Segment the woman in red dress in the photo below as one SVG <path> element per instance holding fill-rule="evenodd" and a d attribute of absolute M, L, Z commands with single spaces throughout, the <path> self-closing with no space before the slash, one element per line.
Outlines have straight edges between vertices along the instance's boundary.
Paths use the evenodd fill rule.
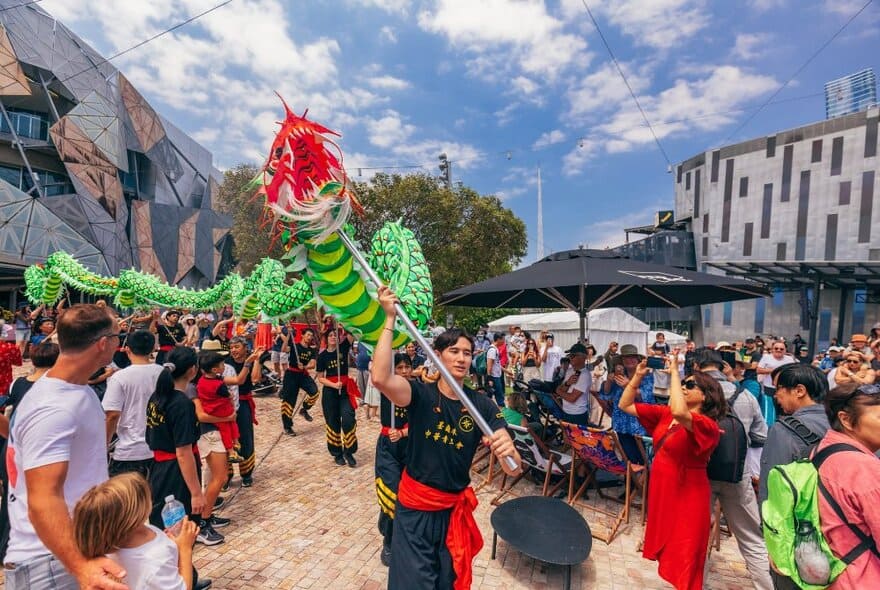
<path fill-rule="evenodd" d="M 638 365 L 636 372 L 623 392 L 619 404 L 621 410 L 636 417 L 653 438 L 654 456 L 651 468 L 648 495 L 649 508 L 643 550 L 643 557 L 659 562 L 658 574 L 679 590 L 701 590 L 710 529 L 710 486 L 706 469 L 711 454 L 719 442 L 720 430 L 716 421 L 727 413 L 727 405 L 719 383 L 715 379 L 697 372 L 681 383 L 677 363 L 677 351 L 669 356 L 668 365 L 671 374 L 668 407 L 634 402 L 641 379 L 648 371 L 645 360 Z"/>

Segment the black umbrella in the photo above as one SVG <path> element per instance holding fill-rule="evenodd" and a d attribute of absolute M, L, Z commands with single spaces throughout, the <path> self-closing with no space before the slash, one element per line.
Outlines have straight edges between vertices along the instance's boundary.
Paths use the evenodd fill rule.
<path fill-rule="evenodd" d="M 763 285 L 734 277 L 697 272 L 636 261 L 601 250 L 579 249 L 555 253 L 527 267 L 448 292 L 438 300 L 437 304 L 497 308 L 502 307 L 565 308 L 577 311 L 581 318 L 581 338 L 585 333 L 585 315 L 592 309 L 608 307 L 682 307 L 767 296 L 769 292 Z"/>

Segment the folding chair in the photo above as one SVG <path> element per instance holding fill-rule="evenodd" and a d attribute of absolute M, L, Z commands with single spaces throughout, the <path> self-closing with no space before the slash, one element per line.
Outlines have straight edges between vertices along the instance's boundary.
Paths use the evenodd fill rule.
<path fill-rule="evenodd" d="M 630 487 L 633 483 L 638 487 L 641 501 L 643 523 L 647 485 L 647 470 L 645 466 L 630 462 L 623 451 L 616 434 L 613 430 L 601 430 L 569 423 L 561 422 L 564 439 L 571 449 L 572 462 L 570 471 L 568 503 L 574 506 L 587 488 L 595 479 L 598 471 L 604 471 L 624 478 L 625 493 L 620 511 L 609 511 L 589 504 L 579 503 L 585 507 L 613 518 L 607 536 L 596 532 L 597 527 L 591 527 L 593 536 L 609 544 L 613 539 L 623 521 L 629 522 L 629 512 L 633 498 Z M 586 464 L 589 472 L 583 483 L 575 490 L 575 480 L 578 464 Z M 608 496 L 597 486 L 599 497 L 620 502 L 618 498 Z"/>
<path fill-rule="evenodd" d="M 472 479 L 481 480 L 478 484 L 473 487 L 474 491 L 478 491 L 493 481 L 499 473 L 503 473 L 501 469 L 496 469 L 496 459 L 490 448 L 480 445 L 476 453 L 471 466 Z"/>
<path fill-rule="evenodd" d="M 549 449 L 545 444 L 530 428 L 514 425 L 508 425 L 508 429 L 513 436 L 514 445 L 521 456 L 523 469 L 521 473 L 513 478 L 508 485 L 507 481 L 509 476 L 504 473 L 501 483 L 501 492 L 490 501 L 492 505 L 499 505 L 501 498 L 510 493 L 515 485 L 531 472 L 537 472 L 543 474 L 542 496 L 553 496 L 567 480 L 571 464 L 571 457 L 567 455 Z M 554 476 L 559 477 L 559 481 L 551 486 L 551 481 Z"/>

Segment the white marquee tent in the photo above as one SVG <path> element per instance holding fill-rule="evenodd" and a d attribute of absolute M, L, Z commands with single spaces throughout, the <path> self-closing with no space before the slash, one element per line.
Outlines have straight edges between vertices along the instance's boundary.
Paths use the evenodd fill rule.
<path fill-rule="evenodd" d="M 599 354 L 604 354 L 610 342 L 615 341 L 621 344 L 634 344 L 641 354 L 645 353 L 648 343 L 649 326 L 635 317 L 618 308 L 604 308 L 589 311 L 587 325 L 587 338 L 595 347 Z M 554 334 L 555 344 L 566 350 L 579 339 L 579 316 L 574 310 L 545 313 L 509 315 L 489 323 L 490 331 L 506 330 L 512 326 L 519 326 L 524 330 L 532 333 L 533 338 L 537 339 L 540 330 L 548 330 Z"/>

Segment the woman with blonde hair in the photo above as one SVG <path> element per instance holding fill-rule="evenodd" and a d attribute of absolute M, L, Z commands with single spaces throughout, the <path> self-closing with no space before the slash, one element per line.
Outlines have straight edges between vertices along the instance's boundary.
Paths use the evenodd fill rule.
<path fill-rule="evenodd" d="M 152 507 L 150 490 L 145 479 L 139 473 L 124 473 L 89 489 L 76 504 L 73 515 L 75 537 L 78 548 L 88 560 L 107 554 L 126 570 L 125 583 L 131 588 L 142 590 L 192 590 L 194 581 L 192 561 L 193 545 L 198 529 L 197 525 L 185 517 L 175 537 L 147 523 Z"/>

